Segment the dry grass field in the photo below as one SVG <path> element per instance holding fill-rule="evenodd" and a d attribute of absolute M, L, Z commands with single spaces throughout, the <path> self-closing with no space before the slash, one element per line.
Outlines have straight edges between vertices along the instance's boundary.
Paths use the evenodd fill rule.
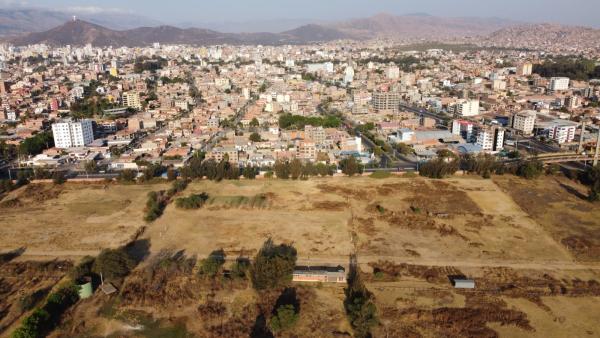
<path fill-rule="evenodd" d="M 369 289 L 375 294 L 380 320 L 374 336 L 432 337 L 436 336 L 509 337 L 529 337 L 600 336 L 594 314 L 600 312 L 600 220 L 600 209 L 581 198 L 585 188 L 563 178 L 545 178 L 535 181 L 527 181 L 511 176 L 501 176 L 488 180 L 467 176 L 443 180 L 393 177 L 384 179 L 339 177 L 304 181 L 263 180 L 224 182 L 193 182 L 177 198 L 205 192 L 209 198 L 200 210 L 183 210 L 169 203 L 160 219 L 148 224 L 143 219 L 147 192 L 168 189 L 168 184 L 137 185 L 67 184 L 63 186 L 33 185 L 19 189 L 0 201 L 0 252 L 26 248 L 17 261 L 54 258 L 67 259 L 96 253 L 103 248 L 121 246 L 136 236 L 150 243 L 150 257 L 166 251 L 183 253 L 188 257 L 203 258 L 215 249 L 223 249 L 229 258 L 254 255 L 266 239 L 294 244 L 302 264 L 347 265 L 350 253 L 356 253 Z M 146 311 L 175 328 L 183 322 L 189 332 L 201 337 L 219 332 L 235 332 L 237 325 L 254 325 L 257 308 L 265 301 L 246 285 L 207 286 L 184 274 L 164 285 L 174 289 L 157 296 L 144 281 L 147 277 L 141 269 L 125 281 L 119 311 Z M 351 331 L 343 310 L 343 286 L 299 286 L 303 310 L 295 335 L 327 337 Z M 70 330 L 95 336 L 118 336 L 129 330 L 131 336 L 152 336 L 131 330 L 131 323 L 121 317 L 89 316 L 107 307 L 105 299 L 96 294 L 93 299 L 81 303 L 72 314 L 73 318 L 87 319 L 85 325 Z M 206 308 L 206 299 L 216 300 L 226 306 L 225 322 L 208 328 L 214 319 Z M 463 275 L 474 278 L 477 284 L 475 292 L 455 290 L 447 278 L 451 275 Z M 195 295 L 189 300 L 178 299 L 181 294 Z"/>

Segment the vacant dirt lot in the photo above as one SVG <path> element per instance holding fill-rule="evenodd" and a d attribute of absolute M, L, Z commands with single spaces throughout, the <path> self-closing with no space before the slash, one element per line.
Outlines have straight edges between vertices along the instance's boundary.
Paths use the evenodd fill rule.
<path fill-rule="evenodd" d="M 252 257 L 267 238 L 293 244 L 298 250 L 300 264 L 347 265 L 349 255 L 356 252 L 368 287 L 374 293 L 381 323 L 374 330 L 375 336 L 428 337 L 438 336 L 521 337 L 600 336 L 594 315 L 600 311 L 600 210 L 581 198 L 586 189 L 565 179 L 550 178 L 530 182 L 507 175 L 489 180 L 467 177 L 439 180 L 394 177 L 376 180 L 367 177 L 314 179 L 306 181 L 263 180 L 224 182 L 193 182 L 178 197 L 204 193 L 209 196 L 201 210 L 183 210 L 170 203 L 160 218 L 151 224 L 143 221 L 147 192 L 169 189 L 169 184 L 137 185 L 33 185 L 14 192 L 0 201 L 0 252 L 25 248 L 17 263 L 34 258 L 75 258 L 127 243 L 145 227 L 139 238 L 149 242 L 150 261 L 162 252 L 180 252 L 191 259 L 200 259 L 216 249 L 223 249 L 230 260 L 240 255 Z M 127 278 L 118 297 L 109 298 L 97 293 L 92 299 L 81 302 L 73 311 L 63 330 L 82 336 L 152 336 L 151 331 L 183 337 L 190 332 L 200 336 L 246 336 L 261 319 L 257 318 L 260 308 L 272 306 L 274 299 L 259 297 L 247 283 L 209 284 L 187 269 L 147 272 L 148 260 Z M 299 336 L 344 336 L 351 331 L 343 310 L 343 285 L 297 286 L 303 309 L 296 332 Z M 462 275 L 476 279 L 477 289 L 471 292 L 455 290 L 449 281 L 449 276 Z M 0 291 L 17 292 L 21 285 L 0 276 Z M 6 321 L 14 322 L 18 312 L 7 303 L 0 307 Z M 43 290 L 55 281 L 44 281 L 26 288 Z M 142 322 L 145 329 L 138 331 L 136 324 Z"/>
<path fill-rule="evenodd" d="M 26 247 L 25 257 L 37 256 L 41 258 L 62 257 L 77 257 L 90 254 L 94 255 L 103 248 L 120 246 L 126 243 L 144 224 L 142 218 L 147 192 L 160 187 L 156 185 L 107 185 L 95 184 L 91 185 L 68 183 L 62 186 L 56 186 L 52 184 L 31 184 L 13 192 L 2 200 L 0 207 L 0 252 Z"/>

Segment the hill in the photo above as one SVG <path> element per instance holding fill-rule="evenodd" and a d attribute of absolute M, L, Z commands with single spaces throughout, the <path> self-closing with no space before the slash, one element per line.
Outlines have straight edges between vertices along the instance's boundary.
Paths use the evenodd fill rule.
<path fill-rule="evenodd" d="M 439 17 L 421 14 L 416 14 L 397 16 L 383 13 L 370 17 L 357 19 L 336 23 L 332 27 L 352 35 L 369 38 L 378 37 L 384 37 L 396 39 L 433 39 L 438 40 L 468 37 L 483 36 L 491 33 L 495 31 L 516 24 L 512 21 L 495 18 L 461 18 Z"/>
<path fill-rule="evenodd" d="M 82 11 L 55 11 L 43 9 L 25 8 L 4 8 L 0 10 L 0 36 L 14 36 L 20 34 L 34 32 L 40 32 L 48 30 L 58 26 L 71 19 L 73 14 L 86 21 L 113 29 L 129 29 L 142 26 L 155 26 L 160 24 L 159 22 L 129 13 L 121 13 L 112 11 L 81 12 Z"/>
<path fill-rule="evenodd" d="M 518 48 L 534 48 L 542 46 L 554 47 L 560 47 L 564 49 L 579 48 L 577 49 L 596 48 L 600 47 L 600 29 L 595 29 L 587 27 L 573 26 L 568 26 L 557 24 L 525 24 L 504 28 L 492 33 L 484 41 L 485 44 L 503 47 Z M 560 45 L 556 44 L 560 41 Z"/>
<path fill-rule="evenodd" d="M 330 41 L 349 37 L 350 36 L 335 29 L 316 25 L 310 25 L 278 34 L 272 33 L 223 33 L 207 29 L 193 28 L 183 29 L 171 26 L 143 27 L 128 30 L 118 31 L 81 20 L 71 20 L 62 25 L 46 31 L 27 34 L 9 40 L 10 43 L 17 45 L 47 44 L 52 45 L 80 45 L 91 44 L 97 46 L 142 46 L 157 42 L 165 44 L 265 44 L 273 45 L 284 44 L 298 44 L 322 41 Z"/>

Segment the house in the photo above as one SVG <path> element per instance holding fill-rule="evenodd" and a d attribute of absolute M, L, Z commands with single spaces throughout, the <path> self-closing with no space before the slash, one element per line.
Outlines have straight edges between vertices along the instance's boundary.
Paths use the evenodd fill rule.
<path fill-rule="evenodd" d="M 317 282 L 340 283 L 346 283 L 346 278 L 345 269 L 341 266 L 334 267 L 318 266 L 298 266 L 294 269 L 292 281 L 297 282 Z"/>

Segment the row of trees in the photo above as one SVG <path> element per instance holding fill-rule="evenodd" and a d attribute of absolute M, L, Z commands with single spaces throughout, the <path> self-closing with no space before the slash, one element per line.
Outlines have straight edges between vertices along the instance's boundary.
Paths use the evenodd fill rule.
<path fill-rule="evenodd" d="M 568 77 L 573 80 L 587 80 L 595 78 L 600 78 L 600 66 L 597 66 L 595 61 L 583 58 L 562 57 L 558 57 L 539 64 L 534 65 L 533 72 L 542 76 L 543 77 Z"/>
<path fill-rule="evenodd" d="M 339 117 L 330 115 L 323 117 L 308 117 L 286 113 L 287 114 L 282 114 L 279 118 L 279 124 L 280 128 L 285 129 L 293 129 L 302 130 L 307 125 L 316 126 L 320 126 L 326 128 L 337 128 L 341 125 L 342 121 Z"/>
<path fill-rule="evenodd" d="M 146 206 L 144 220 L 148 222 L 152 222 L 159 218 L 162 214 L 167 205 L 171 202 L 172 198 L 177 194 L 185 190 L 190 181 L 187 180 L 177 180 L 172 183 L 172 187 L 166 191 L 152 191 L 148 193 Z"/>
<path fill-rule="evenodd" d="M 321 163 L 314 164 L 309 162 L 305 163 L 298 159 L 294 159 L 290 161 L 277 160 L 273 168 L 275 175 L 280 179 L 291 179 L 295 180 L 300 179 L 306 179 L 312 176 L 332 176 L 336 170 L 335 166 L 331 166 Z"/>

